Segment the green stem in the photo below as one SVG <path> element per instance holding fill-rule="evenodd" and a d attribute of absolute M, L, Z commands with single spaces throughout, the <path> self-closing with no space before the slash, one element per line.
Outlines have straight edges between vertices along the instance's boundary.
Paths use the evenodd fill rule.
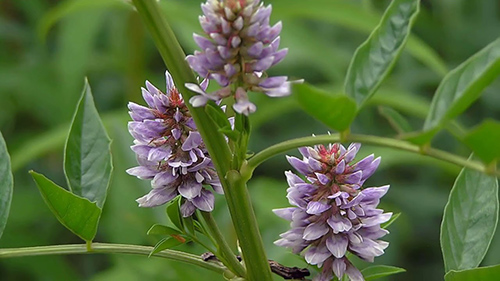
<path fill-rule="evenodd" d="M 237 260 L 236 256 L 228 244 L 217 225 L 216 222 L 211 213 L 207 212 L 201 212 L 203 217 L 206 222 L 210 232 L 211 232 L 212 236 L 216 241 L 218 246 L 218 249 L 223 258 L 228 264 L 226 264 L 233 272 L 239 276 L 244 277 L 246 276 L 246 272 L 244 268 L 241 263 Z"/>
<path fill-rule="evenodd" d="M 264 250 L 262 240 L 259 233 L 254 213 L 252 208 L 240 208 L 241 201 L 249 201 L 249 195 L 247 189 L 233 188 L 224 177 L 230 169 L 231 159 L 231 153 L 223 135 L 217 131 L 215 126 L 202 107 L 194 108 L 186 102 L 188 108 L 204 141 L 220 179 L 234 226 L 244 255 L 246 259 L 247 275 L 249 281 L 272 281 L 271 273 Z M 150 32 L 159 52 L 173 77 L 175 83 L 186 101 L 190 99 L 194 94 L 185 88 L 185 83 L 192 83 L 196 81 L 192 72 L 185 60 L 185 56 L 174 34 L 166 20 L 167 15 L 162 14 L 159 5 L 153 0 L 132 0 L 143 21 Z M 250 239 L 246 240 L 249 236 L 254 236 Z"/>
<path fill-rule="evenodd" d="M 375 136 L 365 135 L 352 134 L 345 136 L 345 142 L 357 142 L 403 150 L 428 156 L 454 164 L 458 166 L 465 167 L 485 173 L 500 176 L 500 172 L 496 171 L 492 172 L 483 164 L 477 161 L 468 161 L 467 159 L 448 152 L 432 148 L 423 149 L 419 146 L 400 140 Z M 246 179 L 250 178 L 255 168 L 268 159 L 276 155 L 298 147 L 316 145 L 316 144 L 340 142 L 341 138 L 340 134 L 333 134 L 331 135 L 320 135 L 312 137 L 306 137 L 290 140 L 276 144 L 261 151 L 246 162 L 242 169 L 242 176 Z"/>
<path fill-rule="evenodd" d="M 0 249 L 0 258 L 6 258 L 32 256 L 54 255 L 69 254 L 92 254 L 97 253 L 114 254 L 118 253 L 123 254 L 129 254 L 147 256 L 152 252 L 153 247 L 146 246 L 119 244 L 97 243 L 92 243 L 92 251 L 87 251 L 87 245 L 83 244 L 56 245 L 52 246 L 44 246 L 4 249 Z M 226 268 L 216 263 L 206 262 L 198 256 L 191 254 L 173 250 L 164 250 L 153 255 L 154 256 L 191 264 L 222 274 L 228 270 Z"/>
<path fill-rule="evenodd" d="M 239 211 L 234 213 L 233 221 L 237 221 L 236 230 L 242 251 L 243 259 L 248 271 L 247 275 L 250 280 L 272 280 L 271 272 L 262 243 L 257 221 L 254 212 L 246 184 L 246 180 L 243 179 L 238 171 L 233 170 L 228 172 L 226 177 L 232 189 L 231 197 L 231 201 L 237 204 Z M 267 269 L 268 270 L 254 271 L 255 268 Z"/>

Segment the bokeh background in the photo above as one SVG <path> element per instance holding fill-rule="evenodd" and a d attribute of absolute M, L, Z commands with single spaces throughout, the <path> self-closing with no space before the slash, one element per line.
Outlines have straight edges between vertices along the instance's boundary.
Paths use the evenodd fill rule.
<path fill-rule="evenodd" d="M 133 142 L 126 129 L 128 118 L 126 106 L 128 101 L 141 102 L 140 89 L 146 79 L 164 89 L 164 65 L 139 17 L 127 3 L 115 0 L 1 0 L 0 5 L 0 127 L 11 153 L 15 179 L 15 187 L 10 218 L 0 244 L 1 248 L 71 243 L 80 243 L 79 239 L 59 224 L 46 207 L 27 171 L 32 169 L 43 173 L 61 185 L 66 185 L 62 171 L 63 146 L 68 127 L 86 76 L 90 82 L 98 109 L 113 140 L 114 173 L 96 241 L 153 245 L 161 238 L 145 236 L 152 223 L 165 222 L 164 208 L 139 209 L 134 200 L 148 191 L 150 184 L 127 175 L 124 170 L 135 165 L 134 155 L 129 147 Z M 421 127 L 433 93 L 445 73 L 498 37 L 500 28 L 500 2 L 496 0 L 450 0 L 430 1 L 422 1 L 420 14 L 414 28 L 413 36 L 392 73 L 374 98 L 357 118 L 352 127 L 352 132 L 388 136 L 396 134 L 378 111 L 381 106 L 393 107 L 407 118 L 416 130 Z M 408 272 L 395 276 L 390 280 L 442 280 L 444 272 L 439 243 L 439 228 L 445 203 L 459 167 L 416 155 L 383 148 L 363 146 L 360 157 L 372 153 L 383 157 L 379 170 L 366 184 L 376 186 L 392 184 L 381 205 L 387 210 L 403 214 L 390 228 L 391 234 L 386 238 L 391 244 L 384 256 L 376 259 L 376 263 L 406 268 Z M 283 20 L 282 45 L 290 50 L 284 62 L 272 69 L 270 73 L 300 78 L 332 92 L 341 91 L 345 74 L 353 53 L 377 23 L 389 1 L 331 0 L 267 0 L 273 7 L 272 23 Z M 81 255 L 0 259 L 0 280 L 207 280 L 224 280 L 203 269 L 161 259 L 119 255 Z M 288 206 L 285 196 L 287 186 L 283 171 L 291 169 L 283 155 L 266 161 L 255 173 L 249 187 L 269 257 L 289 266 L 306 266 L 300 258 L 272 244 L 288 227 L 287 222 L 273 215 L 271 209 Z M 250 149 L 257 152 L 269 145 L 291 138 L 325 133 L 329 129 L 300 110 L 293 97 L 274 99 L 257 94 L 251 97 L 259 109 L 251 118 L 253 128 Z M 161 0 L 161 5 L 187 54 L 197 48 L 191 38 L 193 32 L 201 32 L 197 21 L 201 0 Z M 474 127 L 482 118 L 500 117 L 500 83 L 497 79 L 471 108 L 459 118 L 460 127 Z M 470 151 L 445 131 L 435 138 L 433 145 L 466 157 Z M 227 237 L 234 242 L 235 236 L 223 198 L 219 195 L 215 215 Z M 500 264 L 500 236 L 496 235 L 483 265 Z M 204 251 L 197 246 L 190 243 L 179 248 L 197 254 Z"/>

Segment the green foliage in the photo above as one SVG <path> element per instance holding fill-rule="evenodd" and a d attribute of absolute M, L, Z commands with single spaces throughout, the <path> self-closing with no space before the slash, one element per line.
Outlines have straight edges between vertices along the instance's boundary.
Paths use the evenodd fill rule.
<path fill-rule="evenodd" d="M 445 281 L 487 281 L 498 280 L 500 277 L 500 265 L 495 265 L 497 266 L 482 267 L 471 269 L 459 271 L 452 270 L 445 275 Z"/>
<path fill-rule="evenodd" d="M 500 73 L 500 38 L 493 42 L 475 54 L 466 61 L 450 72 L 441 82 L 433 98 L 430 110 L 425 121 L 423 129 L 426 132 L 433 131 L 435 134 L 437 128 L 441 126 L 446 122 L 456 117 L 469 107 L 481 94 L 485 88 L 497 78 Z M 434 134 L 430 133 L 425 139 L 428 143 Z"/>
<path fill-rule="evenodd" d="M 65 157 L 64 168 L 70 191 L 64 189 L 40 174 L 34 172 L 30 172 L 38 187 L 46 203 L 55 216 L 64 226 L 87 242 L 91 242 L 95 236 L 105 200 L 110 179 L 112 167 L 110 149 L 110 140 L 104 128 L 94 104 L 92 94 L 86 80 L 83 92 L 72 122 L 65 149 Z"/>
<path fill-rule="evenodd" d="M 387 9 L 379 24 L 371 34 L 369 38 L 357 49 L 352 60 L 348 70 L 345 82 L 345 93 L 355 100 L 359 107 L 373 95 L 394 65 L 404 47 L 409 35 L 419 9 L 419 0 L 394 0 Z"/>
<path fill-rule="evenodd" d="M 452 270 L 461 270 L 474 268 L 478 266 L 486 254 L 496 229 L 498 218 L 499 201 L 498 200 L 498 182 L 496 177 L 489 176 L 479 172 L 464 168 L 458 176 L 452 189 L 444 211 L 440 238 L 445 268 L 445 272 Z"/>
<path fill-rule="evenodd" d="M 406 270 L 401 268 L 390 266 L 378 265 L 374 265 L 376 266 L 371 266 L 366 268 L 361 271 L 366 281 L 370 280 L 374 280 L 378 279 L 392 275 L 405 272 Z"/>
<path fill-rule="evenodd" d="M 102 209 L 106 198 L 108 186 L 110 180 L 112 168 L 112 163 L 110 151 L 110 145 L 111 141 L 108 136 L 96 109 L 88 81 L 85 80 L 84 89 L 72 122 L 65 149 L 65 155 L 64 168 L 69 188 L 73 194 L 89 199 L 92 202 L 96 202 L 98 207 Z"/>
<path fill-rule="evenodd" d="M 173 238 L 174 237 L 166 237 L 168 238 L 164 238 L 157 243 L 152 251 L 149 256 L 153 255 L 167 249 L 174 248 L 172 247 L 178 246 L 184 243 L 185 241 Z"/>
<path fill-rule="evenodd" d="M 8 153 L 6 145 L 1 132 L 0 133 L 0 238 L 1 238 L 7 222 L 9 214 L 12 197 L 13 189 L 13 178 L 11 170 L 10 157 Z"/>
<path fill-rule="evenodd" d="M 488 163 L 500 158 L 500 146 L 497 144 L 500 139 L 500 122 L 495 120 L 485 120 L 485 121 L 469 132 L 467 134 L 464 139 L 464 143 L 465 143 L 473 150 L 475 155 L 485 162 Z"/>
<path fill-rule="evenodd" d="M 45 202 L 55 216 L 65 227 L 84 240 L 88 242 L 92 241 L 96 235 L 98 223 L 101 215 L 101 210 L 96 203 L 92 203 L 88 199 L 80 197 L 70 192 L 59 186 L 42 175 L 32 171 L 30 173 L 35 181 Z"/>
<path fill-rule="evenodd" d="M 293 86 L 293 91 L 297 98 L 302 108 L 309 114 L 335 130 L 340 131 L 347 130 L 354 119 L 356 112 L 356 105 L 354 101 L 347 96 L 339 94 L 335 95 L 332 95 L 314 87 L 306 84 L 297 84 Z"/>

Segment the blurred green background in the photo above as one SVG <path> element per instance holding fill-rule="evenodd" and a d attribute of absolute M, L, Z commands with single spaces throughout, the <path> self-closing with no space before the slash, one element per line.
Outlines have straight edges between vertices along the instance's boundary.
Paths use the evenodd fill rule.
<path fill-rule="evenodd" d="M 141 103 L 140 89 L 146 79 L 163 89 L 165 67 L 146 30 L 130 5 L 116 0 L 89 0 L 67 1 L 45 0 L 2 0 L 0 4 L 0 127 L 11 153 L 15 179 L 15 187 L 10 218 L 0 244 L 0 248 L 71 243 L 80 243 L 79 239 L 59 224 L 45 205 L 27 171 L 33 169 L 64 185 L 62 166 L 64 138 L 83 85 L 84 76 L 88 77 L 99 110 L 113 142 L 114 174 L 96 241 L 153 245 L 161 238 L 145 236 L 152 223 L 165 222 L 164 208 L 140 209 L 134 200 L 149 191 L 149 184 L 127 175 L 124 170 L 136 165 L 130 146 L 133 142 L 126 129 L 128 118 L 126 106 L 129 100 Z M 439 0 L 422 2 L 420 14 L 414 28 L 413 36 L 392 73 L 374 98 L 357 118 L 352 128 L 352 132 L 388 136 L 396 135 L 379 111 L 380 106 L 392 107 L 408 118 L 415 130 L 421 127 L 433 93 L 445 73 L 498 37 L 500 28 L 500 1 Z M 366 184 L 376 186 L 392 184 L 382 204 L 385 209 L 403 214 L 390 228 L 391 234 L 386 238 L 391 244 L 385 255 L 376 259 L 376 263 L 407 268 L 406 273 L 395 276 L 390 280 L 442 280 L 444 272 L 439 244 L 439 226 L 449 191 L 459 171 L 458 167 L 416 155 L 383 148 L 363 146 L 359 157 L 372 153 L 382 156 L 381 168 Z M 270 73 L 300 78 L 333 92 L 341 91 L 345 74 L 352 54 L 377 23 L 389 1 L 291 0 L 267 0 L 273 7 L 272 23 L 283 20 L 282 47 L 289 47 L 289 54 L 283 63 L 273 68 Z M 0 260 L 0 280 L 224 280 L 209 271 L 161 259 L 119 255 L 88 255 L 17 258 Z M 289 266 L 306 266 L 300 258 L 272 244 L 289 225 L 271 213 L 271 209 L 288 206 L 284 171 L 292 169 L 281 155 L 268 161 L 257 169 L 249 186 L 269 257 Z M 289 138 L 325 133 L 328 129 L 301 111 L 293 97 L 277 99 L 256 95 L 251 97 L 259 109 L 251 116 L 253 129 L 250 149 L 256 151 Z M 193 32 L 201 32 L 196 18 L 200 13 L 200 0 L 161 0 L 161 5 L 187 54 L 197 49 L 191 38 Z M 459 120 L 464 127 L 472 127 L 484 118 L 500 117 L 500 82 L 498 78 Z M 433 145 L 466 157 L 470 151 L 446 132 L 435 137 Z M 223 199 L 219 195 L 215 215 L 227 237 L 234 242 L 235 237 Z M 483 265 L 500 264 L 500 235 L 496 235 Z M 204 251 L 199 247 L 190 243 L 179 249 L 199 254 Z"/>

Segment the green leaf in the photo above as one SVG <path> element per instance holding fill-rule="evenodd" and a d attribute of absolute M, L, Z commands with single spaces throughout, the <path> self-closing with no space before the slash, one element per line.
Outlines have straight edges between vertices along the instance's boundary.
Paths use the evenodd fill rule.
<path fill-rule="evenodd" d="M 455 182 L 450 194 L 448 201 L 445 207 L 440 236 L 442 250 L 445 267 L 445 272 L 452 270 L 461 270 L 474 268 L 478 266 L 484 257 L 487 251 L 496 229 L 498 218 L 498 210 L 499 206 L 498 197 L 498 182 L 496 178 L 484 174 L 477 171 L 464 168 L 460 173 Z"/>
<path fill-rule="evenodd" d="M 368 38 L 356 51 L 349 67 L 345 82 L 345 90 L 346 94 L 355 99 L 358 105 L 360 106 L 373 95 L 394 65 L 404 47 L 409 35 L 419 9 L 419 0 L 393 0 L 382 17 L 381 21 Z"/>
<path fill-rule="evenodd" d="M 4 141 L 2 133 L 0 131 L 0 238 L 1 238 L 7 222 L 9 214 L 12 197 L 13 189 L 13 178 L 12 174 L 11 169 L 10 157 L 8 153 L 5 141 Z"/>
<path fill-rule="evenodd" d="M 205 107 L 205 111 L 207 114 L 217 126 L 219 129 L 227 127 L 231 127 L 227 116 L 222 110 L 220 107 L 212 105 L 213 104 L 208 103 Z"/>
<path fill-rule="evenodd" d="M 474 154 L 486 163 L 490 163 L 494 160 L 500 158 L 500 145 L 497 144 L 500 139 L 500 122 L 493 120 L 486 120 L 475 128 L 469 132 L 467 134 L 464 139 L 464 143 L 473 150 Z"/>
<path fill-rule="evenodd" d="M 405 269 L 392 266 L 378 265 L 374 265 L 376 266 L 371 266 L 366 268 L 362 270 L 361 271 L 366 281 L 371 280 L 375 280 L 384 277 L 399 273 L 406 272 L 406 270 Z"/>
<path fill-rule="evenodd" d="M 157 243 L 152 251 L 149 255 L 149 257 L 166 249 L 169 249 L 182 244 L 185 243 L 171 237 L 167 237 L 169 238 L 164 238 Z"/>
<path fill-rule="evenodd" d="M 101 214 L 101 210 L 96 204 L 89 201 L 88 199 L 80 197 L 64 189 L 48 179 L 44 176 L 33 171 L 30 171 L 30 173 L 36 183 L 39 190 L 45 202 L 55 216 L 65 227 L 84 240 L 88 242 L 92 241 L 96 234 L 98 224 Z"/>
<path fill-rule="evenodd" d="M 178 235 L 182 234 L 181 232 L 173 228 L 159 224 L 155 224 L 148 230 L 147 235 Z"/>
<path fill-rule="evenodd" d="M 293 90 L 302 108 L 309 114 L 335 130 L 340 131 L 347 130 L 354 119 L 356 114 L 356 104 L 352 99 L 345 95 L 332 95 L 319 89 L 307 84 L 293 84 Z"/>
<path fill-rule="evenodd" d="M 456 271 L 452 270 L 445 275 L 445 281 L 485 281 L 500 280 L 500 265 L 494 265 L 496 266 L 483 267 L 472 269 L 460 271 Z"/>
<path fill-rule="evenodd" d="M 497 39 L 471 57 L 448 74 L 441 82 L 432 100 L 431 107 L 424 124 L 423 130 L 427 131 L 438 128 L 446 122 L 456 117 L 469 107 L 480 95 L 484 88 L 500 75 L 500 39 Z"/>
<path fill-rule="evenodd" d="M 233 131 L 230 126 L 229 126 L 222 128 L 218 130 L 218 131 L 226 136 L 231 140 L 233 141 L 237 141 L 238 140 L 240 136 L 240 132 L 236 131 Z"/>
<path fill-rule="evenodd" d="M 369 34 L 378 23 L 380 16 L 372 9 L 366 9 L 360 8 L 360 3 L 353 1 L 341 1 L 321 0 L 309 1 L 305 6 L 303 0 L 286 0 L 282 1 L 273 1 L 273 15 L 281 20 L 304 18 L 334 24 L 362 33 Z M 447 72 L 447 66 L 437 52 L 419 38 L 414 35 L 410 35 L 407 44 L 406 51 L 437 74 L 443 77 Z"/>
<path fill-rule="evenodd" d="M 397 111 L 392 108 L 384 106 L 380 106 L 382 107 L 379 107 L 379 112 L 383 117 L 387 119 L 390 124 L 395 130 L 398 134 L 402 134 L 411 132 L 412 131 L 412 127 L 411 126 L 405 118 L 404 116 L 403 116 Z"/>
<path fill-rule="evenodd" d="M 194 225 L 193 218 L 192 216 L 184 218 L 182 216 L 182 224 L 183 222 L 185 232 L 190 236 L 194 237 L 196 236 L 195 229 Z"/>
<path fill-rule="evenodd" d="M 96 202 L 98 207 L 102 209 L 105 201 L 110 179 L 112 168 L 112 164 L 110 146 L 111 141 L 108 136 L 97 111 L 95 107 L 90 87 L 87 80 L 85 80 L 85 85 L 72 122 L 65 148 L 65 153 L 64 168 L 69 187 L 72 193 L 81 197 L 87 198 L 92 202 Z"/>
<path fill-rule="evenodd" d="M 381 224 L 381 228 L 385 229 L 387 228 L 393 223 L 400 217 L 401 213 L 396 213 L 392 215 L 389 221 L 385 222 L 386 223 Z"/>
<path fill-rule="evenodd" d="M 172 201 L 167 204 L 166 211 L 167 215 L 172 223 L 181 231 L 183 230 L 183 227 L 181 219 L 180 209 L 180 196 L 176 196 L 178 197 L 172 200 Z"/>

